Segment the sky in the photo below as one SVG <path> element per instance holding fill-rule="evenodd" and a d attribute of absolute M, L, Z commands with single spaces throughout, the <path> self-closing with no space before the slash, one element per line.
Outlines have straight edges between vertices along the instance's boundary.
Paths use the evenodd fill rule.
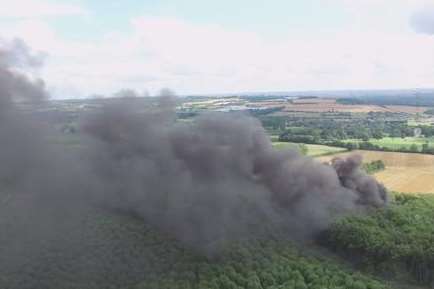
<path fill-rule="evenodd" d="M 43 58 L 44 64 L 34 72 L 44 79 L 53 98 L 79 98 L 100 95 L 111 95 L 119 90 L 132 89 L 140 95 L 156 94 L 161 88 L 169 88 L 180 95 L 273 91 L 363 89 L 434 88 L 434 0 L 173 0 L 18 0 L 12 1 L 0 0 L 0 29 L 2 43 L 17 38 L 22 39 L 35 53 Z"/>

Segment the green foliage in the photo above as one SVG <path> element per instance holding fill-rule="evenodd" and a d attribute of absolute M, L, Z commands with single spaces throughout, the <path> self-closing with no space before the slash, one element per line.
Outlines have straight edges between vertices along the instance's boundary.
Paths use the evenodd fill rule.
<path fill-rule="evenodd" d="M 67 252 L 57 251 L 55 246 L 40 247 L 37 258 L 41 260 L 34 269 L 25 264 L 16 270 L 0 274 L 0 288 L 17 289 L 31 289 L 35 288 L 54 289 L 74 288 L 85 289 L 111 288 L 124 289 L 268 289 L 353 288 L 345 285 L 348 280 L 357 281 L 369 288 L 387 289 L 386 285 L 370 277 L 358 274 L 339 266 L 336 261 L 303 256 L 291 241 L 266 239 L 256 240 L 246 240 L 242 242 L 229 244 L 221 251 L 213 252 L 210 257 L 184 246 L 176 241 L 146 225 L 143 221 L 126 215 L 103 212 L 95 212 L 91 210 L 83 216 L 84 225 L 79 228 L 84 237 L 78 241 L 72 240 Z M 0 244 L 5 236 L 0 234 Z"/>
<path fill-rule="evenodd" d="M 326 145 L 346 148 L 350 150 L 359 149 L 368 150 L 421 153 L 434 154 L 434 146 L 432 146 L 434 131 L 434 126 L 426 125 L 422 125 L 410 126 L 407 119 L 405 117 L 393 114 L 369 112 L 358 116 L 352 114 L 338 113 L 336 115 L 330 114 L 319 114 L 315 116 L 300 115 L 290 116 L 272 116 L 260 118 L 264 126 L 270 131 L 279 135 L 278 141 L 285 142 Z M 421 137 L 414 137 L 416 127 L 421 130 Z"/>
<path fill-rule="evenodd" d="M 339 252 L 347 254 L 353 258 L 360 258 L 361 263 L 378 269 L 383 268 L 389 274 L 393 273 L 396 264 L 400 264 L 407 269 L 418 282 L 432 284 L 434 281 L 434 228 L 433 224 L 434 216 L 434 196 L 430 195 L 413 196 L 405 195 L 397 195 L 394 202 L 389 208 L 375 212 L 368 216 L 355 216 L 343 219 L 334 224 L 326 235 L 326 244 Z"/>
<path fill-rule="evenodd" d="M 363 118 L 352 118 L 351 116 L 346 118 L 305 118 L 301 117 L 293 119 L 289 119 L 284 122 L 285 126 L 285 130 L 280 134 L 279 141 L 299 142 L 311 144 L 328 144 L 349 139 L 353 139 L 366 142 L 372 139 L 381 139 L 386 136 L 397 137 L 409 137 L 414 135 L 414 129 L 408 126 L 407 121 L 403 120 L 386 121 L 382 116 L 378 116 L 373 113 L 369 113 Z M 278 127 L 281 128 L 283 124 L 281 121 Z"/>

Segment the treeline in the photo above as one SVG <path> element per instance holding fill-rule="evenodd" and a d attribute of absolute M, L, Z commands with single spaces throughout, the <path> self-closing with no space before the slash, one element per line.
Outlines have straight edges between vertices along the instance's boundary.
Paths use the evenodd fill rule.
<path fill-rule="evenodd" d="M 373 174 L 383 170 L 385 169 L 385 165 L 383 161 L 381 160 L 371 161 L 373 162 L 364 163 L 362 166 L 362 168 L 365 172 L 369 174 Z"/>
<path fill-rule="evenodd" d="M 398 92 L 394 95 L 380 95 L 382 94 L 374 95 L 368 95 L 357 97 L 343 97 L 337 99 L 337 103 L 355 105 L 370 105 L 396 105 L 419 106 L 434 106 L 434 91 L 428 92 L 403 95 Z"/>
<path fill-rule="evenodd" d="M 374 212 L 368 216 L 354 216 L 343 219 L 334 224 L 322 237 L 322 242 L 335 251 L 349 257 L 360 265 L 375 272 L 387 275 L 392 278 L 405 275 L 404 269 L 419 283 L 434 286 L 434 228 L 433 224 L 434 216 L 434 195 L 397 195 L 393 203 L 388 208 Z"/>

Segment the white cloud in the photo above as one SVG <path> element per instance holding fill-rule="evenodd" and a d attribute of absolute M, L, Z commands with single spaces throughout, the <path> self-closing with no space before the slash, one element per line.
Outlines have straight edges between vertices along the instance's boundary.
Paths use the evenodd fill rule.
<path fill-rule="evenodd" d="M 57 3 L 60 1 L 51 1 L 51 2 L 44 0 L 16 0 L 12 1 L 8 1 L 8 3 L 0 6 L 0 18 L 36 18 L 50 16 L 78 15 L 84 15 L 88 13 L 85 9 L 79 6 L 69 4 L 65 3 Z"/>
<path fill-rule="evenodd" d="M 277 40 L 266 39 L 260 35 L 252 32 L 229 30 L 217 25 L 199 25 L 172 18 L 139 17 L 131 21 L 131 30 L 127 33 L 109 33 L 97 41 L 87 42 L 66 41 L 44 22 L 39 20 L 21 21 L 10 27 L 0 27 L 0 34 L 19 35 L 33 47 L 47 52 L 49 56 L 46 66 L 42 72 L 56 97 L 79 97 L 97 93 L 109 94 L 124 88 L 131 88 L 140 91 L 147 89 L 153 94 L 163 87 L 170 87 L 180 94 L 191 93 L 234 92 L 238 91 L 361 88 L 424 87 L 434 85 L 434 37 L 408 32 L 402 33 L 386 31 L 364 31 L 345 29 L 334 34 L 323 34 L 298 36 L 288 35 Z"/>

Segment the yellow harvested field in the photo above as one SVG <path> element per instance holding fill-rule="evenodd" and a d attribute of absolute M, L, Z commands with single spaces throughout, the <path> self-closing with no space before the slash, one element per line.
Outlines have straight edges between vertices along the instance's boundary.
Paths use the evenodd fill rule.
<path fill-rule="evenodd" d="M 345 156 L 351 154 L 357 153 L 363 156 L 364 162 L 369 162 L 377 160 L 382 160 L 386 166 L 386 170 L 376 173 L 375 177 L 389 189 L 395 191 L 409 193 L 434 193 L 434 155 L 404 153 L 388 152 L 366 151 L 355 151 L 350 153 L 348 152 L 330 156 L 318 157 L 317 159 L 323 162 L 328 162 L 333 158 L 337 156 Z"/>

